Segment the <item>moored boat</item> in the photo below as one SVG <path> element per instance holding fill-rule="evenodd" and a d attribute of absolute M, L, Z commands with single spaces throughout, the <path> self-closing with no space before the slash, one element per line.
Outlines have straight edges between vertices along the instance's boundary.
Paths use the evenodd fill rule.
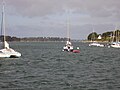
<path fill-rule="evenodd" d="M 2 46 L 3 46 L 1 50 L 0 48 L 0 58 L 17 58 L 21 56 L 21 53 L 18 52 L 9 47 L 9 45 L 7 41 L 6 42 L 5 31 L 5 22 L 4 17 L 5 19 L 4 15 L 5 17 L 4 10 L 4 4 L 3 2 L 3 6 L 2 17 L 1 30 L 2 32 L 3 30 L 3 35 L 4 37 L 2 42 Z"/>

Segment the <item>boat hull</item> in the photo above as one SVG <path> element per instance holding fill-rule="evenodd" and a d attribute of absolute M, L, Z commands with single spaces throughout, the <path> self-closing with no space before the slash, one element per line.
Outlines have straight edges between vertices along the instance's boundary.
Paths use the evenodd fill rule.
<path fill-rule="evenodd" d="M 1 49 L 0 52 L 0 58 L 17 58 L 21 57 L 21 53 L 17 52 L 10 48 L 11 49 Z"/>
<path fill-rule="evenodd" d="M 96 43 L 92 43 L 88 45 L 91 46 L 95 46 L 100 47 L 104 47 L 104 45 L 102 44 Z"/>
<path fill-rule="evenodd" d="M 116 48 L 120 48 L 120 43 L 114 42 L 116 43 L 112 43 L 111 46 L 111 47 Z"/>

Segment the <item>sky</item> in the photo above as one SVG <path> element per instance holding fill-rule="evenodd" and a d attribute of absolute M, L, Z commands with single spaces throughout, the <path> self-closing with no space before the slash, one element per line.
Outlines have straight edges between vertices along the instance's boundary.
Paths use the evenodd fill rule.
<path fill-rule="evenodd" d="M 86 39 L 87 37 L 93 30 L 99 34 L 104 33 L 102 32 L 112 31 L 116 29 L 114 28 L 120 29 L 120 0 L 4 0 L 5 1 L 5 14 L 6 30 L 6 34 L 11 36 L 22 37 L 67 37 L 67 26 L 68 20 L 69 22 L 70 38 L 72 39 L 76 39 L 80 40 L 82 39 Z M 0 12 L 2 12 L 2 0 L 0 0 Z M 1 17 L 1 13 L 0 16 Z M 68 19 L 69 16 L 69 20 Z M 1 18 L 0 19 L 1 22 Z"/>

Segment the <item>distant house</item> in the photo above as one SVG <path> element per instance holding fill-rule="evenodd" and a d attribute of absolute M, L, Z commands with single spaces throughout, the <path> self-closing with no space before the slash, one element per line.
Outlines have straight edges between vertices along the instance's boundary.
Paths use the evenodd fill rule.
<path fill-rule="evenodd" d="M 98 39 L 102 39 L 101 34 L 100 36 L 99 34 Z"/>

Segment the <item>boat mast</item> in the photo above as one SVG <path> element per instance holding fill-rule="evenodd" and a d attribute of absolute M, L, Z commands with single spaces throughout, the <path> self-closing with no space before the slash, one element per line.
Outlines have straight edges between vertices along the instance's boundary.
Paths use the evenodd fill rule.
<path fill-rule="evenodd" d="M 1 32 L 3 32 L 3 46 L 5 49 L 5 43 L 6 39 L 5 34 L 5 15 L 4 11 L 5 7 L 4 8 L 5 3 L 3 1 L 2 13 L 2 21 Z"/>
<path fill-rule="evenodd" d="M 117 23 L 115 26 L 115 30 L 113 31 L 112 38 L 112 42 L 117 42 L 117 37 L 116 33 L 117 27 Z M 116 40 L 115 41 L 115 39 L 116 39 Z"/>
<path fill-rule="evenodd" d="M 114 42 L 115 35 L 115 31 L 113 31 L 112 38 L 112 42 Z"/>
<path fill-rule="evenodd" d="M 67 40 L 70 41 L 70 22 L 69 11 L 67 11 Z"/>
<path fill-rule="evenodd" d="M 114 36 L 115 42 L 118 42 L 118 38 L 116 37 L 118 37 L 117 32 L 117 23 L 115 27 Z"/>
<path fill-rule="evenodd" d="M 119 37 L 120 33 L 118 29 L 118 43 L 119 41 Z"/>
<path fill-rule="evenodd" d="M 119 42 L 119 30 L 117 30 L 117 42 Z"/>

